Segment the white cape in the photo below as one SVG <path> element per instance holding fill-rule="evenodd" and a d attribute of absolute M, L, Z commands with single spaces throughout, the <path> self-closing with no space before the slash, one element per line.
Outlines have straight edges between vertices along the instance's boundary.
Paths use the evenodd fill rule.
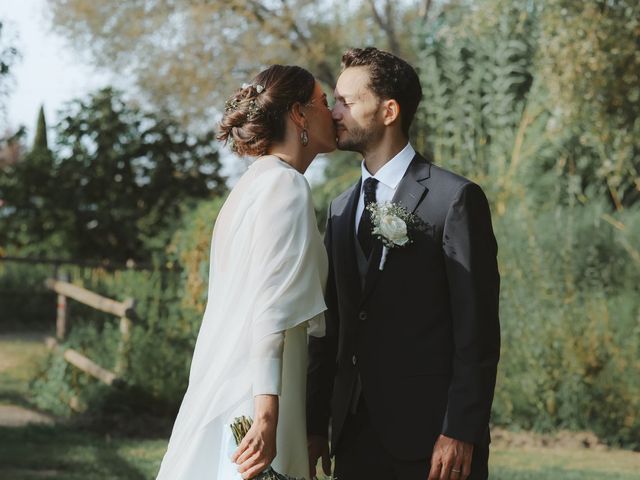
<path fill-rule="evenodd" d="M 323 335 L 325 306 L 323 295 L 327 272 L 326 254 L 316 224 L 309 186 L 304 176 L 276 157 L 269 156 L 256 160 L 233 189 L 218 216 L 212 241 L 207 305 L 194 352 L 188 385 L 157 480 L 229 480 L 242 478 L 228 458 L 235 449 L 229 427 L 234 417 L 241 415 L 253 416 L 253 399 L 252 386 L 257 359 L 251 359 L 251 342 L 278 332 L 285 332 L 277 442 L 277 456 L 272 465 L 278 472 L 297 477 L 308 477 L 305 408 L 307 326 L 318 336 Z"/>

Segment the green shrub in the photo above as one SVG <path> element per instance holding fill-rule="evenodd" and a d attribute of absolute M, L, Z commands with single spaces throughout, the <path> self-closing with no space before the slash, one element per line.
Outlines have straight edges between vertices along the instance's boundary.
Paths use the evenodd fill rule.
<path fill-rule="evenodd" d="M 12 262 L 14 261 L 0 261 L 0 327 L 1 331 L 16 330 L 34 330 L 51 329 L 55 323 L 56 297 L 54 293 L 46 289 L 44 283 L 46 278 L 53 275 L 54 268 L 49 265 L 37 265 Z"/>
<path fill-rule="evenodd" d="M 630 446 L 640 446 L 640 301 L 640 272 L 631 245 L 638 245 L 637 208 L 612 217 L 599 205 L 554 208 L 536 215 L 521 204 L 494 221 L 500 247 L 501 291 L 502 356 L 492 418 L 496 424 L 527 429 L 550 430 L 560 428 L 592 430 L 610 442 Z"/>

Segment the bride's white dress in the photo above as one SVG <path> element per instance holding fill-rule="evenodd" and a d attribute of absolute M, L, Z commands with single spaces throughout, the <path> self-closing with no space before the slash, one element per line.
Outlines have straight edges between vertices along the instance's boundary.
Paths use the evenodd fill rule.
<path fill-rule="evenodd" d="M 266 156 L 255 161 L 234 187 L 217 218 L 212 241 L 207 305 L 194 352 L 188 385 L 157 480 L 240 480 L 236 465 L 228 459 L 236 448 L 229 426 L 235 417 L 242 415 L 253 417 L 253 396 L 259 394 L 279 394 L 280 402 L 277 436 L 277 455 L 272 465 L 277 472 L 300 478 L 308 478 L 305 409 L 307 334 L 324 335 L 324 304 L 323 293 L 327 272 L 327 258 L 316 224 L 309 186 L 304 176 L 275 156 Z"/>

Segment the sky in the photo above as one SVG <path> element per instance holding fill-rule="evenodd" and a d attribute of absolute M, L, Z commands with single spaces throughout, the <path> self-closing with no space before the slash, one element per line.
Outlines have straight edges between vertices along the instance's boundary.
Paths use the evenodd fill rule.
<path fill-rule="evenodd" d="M 65 102 L 84 95 L 109 83 L 109 75 L 94 68 L 82 60 L 62 38 L 52 32 L 46 17 L 47 8 L 45 0 L 0 0 L 0 18 L 7 22 L 7 31 L 17 35 L 17 46 L 22 57 L 13 68 L 14 83 L 8 101 L 7 121 L 10 128 L 14 129 L 21 125 L 27 126 L 29 139 L 32 137 L 40 105 L 44 105 L 46 117 L 50 126 L 57 117 L 57 112 Z"/>

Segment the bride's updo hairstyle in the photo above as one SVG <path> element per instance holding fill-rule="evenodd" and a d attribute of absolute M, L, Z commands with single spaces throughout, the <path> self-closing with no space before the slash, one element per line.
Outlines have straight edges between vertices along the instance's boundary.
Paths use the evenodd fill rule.
<path fill-rule="evenodd" d="M 306 104 L 311 100 L 315 86 L 315 78 L 306 70 L 297 66 L 272 65 L 257 75 L 250 85 L 245 85 L 234 93 L 226 102 L 224 114 L 219 126 L 218 140 L 230 145 L 232 150 L 239 155 L 256 156 L 264 155 L 272 144 L 284 139 L 286 120 L 286 116 L 294 103 Z"/>

